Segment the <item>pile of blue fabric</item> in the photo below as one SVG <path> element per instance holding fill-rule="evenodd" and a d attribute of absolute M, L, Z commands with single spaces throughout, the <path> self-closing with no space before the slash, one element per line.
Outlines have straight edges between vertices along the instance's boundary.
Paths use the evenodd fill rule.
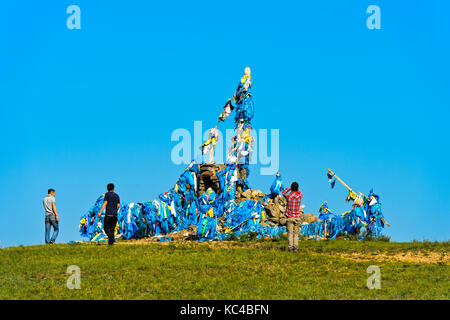
<path fill-rule="evenodd" d="M 314 222 L 301 226 L 301 230 L 300 235 L 306 238 L 311 239 L 319 239 L 321 238 L 334 239 L 343 232 L 344 223 L 341 215 L 337 215 L 331 212 L 328 207 L 326 201 L 319 209 L 319 221 Z"/>
<path fill-rule="evenodd" d="M 362 202 L 357 204 L 354 202 L 352 210 L 339 215 L 330 211 L 326 202 L 319 208 L 319 221 L 304 225 L 302 225 L 300 235 L 308 239 L 319 239 L 321 238 L 334 239 L 338 236 L 351 235 L 356 235 L 359 240 L 369 237 L 377 238 L 383 235 L 382 231 L 385 226 L 385 221 L 381 209 L 381 204 L 378 196 L 370 190 L 369 195 L 362 197 Z"/>
<path fill-rule="evenodd" d="M 149 237 L 158 237 L 163 241 L 170 241 L 171 237 L 162 237 L 186 230 L 191 226 L 196 226 L 196 239 L 201 241 L 218 239 L 222 240 L 230 237 L 233 233 L 238 236 L 245 233 L 252 232 L 256 233 L 258 237 L 276 237 L 287 230 L 283 227 L 271 226 L 267 225 L 267 217 L 261 204 L 257 201 L 245 200 L 236 205 L 236 184 L 247 185 L 247 181 L 242 181 L 238 176 L 239 167 L 235 164 L 222 165 L 217 173 L 220 184 L 220 193 L 216 194 L 211 188 L 197 198 L 197 179 L 199 172 L 199 165 L 193 161 L 186 169 L 180 177 L 173 188 L 159 195 L 155 200 L 142 203 L 126 203 L 121 205 L 118 214 L 118 222 L 116 228 L 116 238 L 131 239 L 139 239 Z M 104 216 L 104 211 L 99 219 L 97 215 L 102 205 L 105 196 L 101 195 L 93 206 L 81 217 L 79 229 L 81 236 L 92 241 L 106 241 L 106 236 L 102 228 Z"/>
<path fill-rule="evenodd" d="M 100 210 L 103 203 L 104 197 L 102 194 L 96 201 L 94 205 L 81 217 L 79 228 L 80 235 L 84 238 L 88 238 L 92 241 L 101 240 L 99 239 L 103 238 L 101 235 L 106 236 L 103 230 L 102 223 L 104 216 L 104 212 L 100 219 L 96 216 Z"/>
<path fill-rule="evenodd" d="M 115 234 L 117 238 L 131 239 L 136 238 L 143 238 L 150 232 L 151 226 L 143 209 L 143 205 L 141 204 L 129 203 L 131 204 L 122 204 L 118 212 L 118 221 L 116 227 Z M 103 203 L 104 195 L 101 195 L 96 201 L 94 205 L 81 217 L 79 228 L 79 232 L 83 238 L 87 238 L 91 241 L 106 241 L 107 237 L 103 229 L 103 223 L 105 215 L 104 211 L 98 219 L 98 214 Z"/>
<path fill-rule="evenodd" d="M 237 199 L 236 194 L 238 184 L 249 186 L 247 181 L 240 181 L 238 173 L 240 168 L 235 164 L 222 165 L 216 174 L 220 183 L 220 192 L 217 193 L 210 188 L 198 197 L 197 183 L 201 165 L 193 161 L 180 176 L 173 188 L 159 195 L 155 200 L 142 203 L 123 203 L 118 212 L 118 220 L 116 228 L 116 238 L 131 239 L 138 239 L 155 237 L 161 241 L 170 241 L 176 238 L 177 233 L 185 235 L 187 230 L 191 230 L 191 238 L 201 241 L 229 239 L 232 235 L 239 236 L 252 233 L 258 238 L 277 237 L 286 232 L 286 226 L 271 223 L 262 204 L 269 197 L 280 193 L 282 189 L 282 181 L 278 174 L 271 188 L 270 193 L 259 199 Z M 325 202 L 319 209 L 319 221 L 301 225 L 300 237 L 310 239 L 333 239 L 344 234 L 357 235 L 362 239 L 367 236 L 377 237 L 382 235 L 384 221 L 378 196 L 371 190 L 368 196 L 364 198 L 364 205 L 354 206 L 352 210 L 340 215 L 332 213 Z M 97 215 L 102 205 L 105 196 L 101 195 L 90 209 L 81 217 L 79 230 L 82 237 L 94 242 L 107 240 L 103 227 L 104 211 L 98 219 Z"/>

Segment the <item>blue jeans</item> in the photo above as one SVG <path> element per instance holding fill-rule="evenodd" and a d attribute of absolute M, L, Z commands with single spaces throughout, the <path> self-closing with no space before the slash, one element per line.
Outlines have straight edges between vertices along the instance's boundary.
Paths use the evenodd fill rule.
<path fill-rule="evenodd" d="M 56 220 L 56 216 L 54 215 L 47 215 L 45 218 L 45 243 L 47 244 L 55 241 L 58 235 L 59 231 L 59 224 Z M 51 239 L 50 237 L 50 230 L 52 226 L 54 230 Z"/>

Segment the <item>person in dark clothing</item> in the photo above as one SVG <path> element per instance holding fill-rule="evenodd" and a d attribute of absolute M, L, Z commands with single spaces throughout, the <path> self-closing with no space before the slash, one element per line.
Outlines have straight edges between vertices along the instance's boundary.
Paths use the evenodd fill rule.
<path fill-rule="evenodd" d="M 115 186 L 111 183 L 107 185 L 108 192 L 104 196 L 104 201 L 102 206 L 98 214 L 99 219 L 103 210 L 106 208 L 105 216 L 103 226 L 105 232 L 108 237 L 108 244 L 113 245 L 115 239 L 114 235 L 117 222 L 117 214 L 120 207 L 120 199 L 118 195 L 114 191 Z"/>

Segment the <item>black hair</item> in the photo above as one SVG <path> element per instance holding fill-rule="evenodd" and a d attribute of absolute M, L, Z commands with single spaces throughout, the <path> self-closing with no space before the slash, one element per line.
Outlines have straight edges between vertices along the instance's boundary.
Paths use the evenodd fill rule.
<path fill-rule="evenodd" d="M 48 190 L 48 194 L 52 193 L 50 192 L 55 192 L 55 190 L 51 188 L 49 189 Z"/>
<path fill-rule="evenodd" d="M 114 184 L 110 183 L 107 185 L 107 190 L 109 191 L 113 191 L 115 187 Z"/>
<path fill-rule="evenodd" d="M 293 182 L 291 185 L 291 190 L 294 191 L 298 191 L 298 183 L 297 182 Z"/>

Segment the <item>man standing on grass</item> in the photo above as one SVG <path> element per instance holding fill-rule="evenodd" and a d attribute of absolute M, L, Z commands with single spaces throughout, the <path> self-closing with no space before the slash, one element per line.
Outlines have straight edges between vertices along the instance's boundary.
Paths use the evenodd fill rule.
<path fill-rule="evenodd" d="M 287 208 L 285 214 L 287 218 L 288 242 L 288 250 L 291 252 L 297 252 L 298 248 L 299 227 L 302 222 L 301 202 L 302 198 L 302 193 L 298 189 L 298 182 L 293 182 L 289 188 L 285 189 L 282 193 L 287 199 Z"/>
<path fill-rule="evenodd" d="M 115 186 L 111 183 L 107 185 L 107 193 L 105 193 L 103 205 L 98 213 L 98 216 L 100 219 L 102 211 L 106 208 L 105 216 L 103 224 L 104 231 L 108 237 L 108 244 L 113 245 L 115 239 L 114 232 L 115 234 L 115 229 L 117 222 L 117 217 L 118 211 L 120 207 L 120 199 L 118 195 L 114 191 Z"/>
<path fill-rule="evenodd" d="M 55 189 L 49 189 L 47 196 L 43 199 L 43 204 L 45 211 L 45 244 L 54 244 L 59 232 L 59 218 L 56 207 L 55 202 Z M 50 230 L 53 226 L 53 234 L 50 239 Z"/>

